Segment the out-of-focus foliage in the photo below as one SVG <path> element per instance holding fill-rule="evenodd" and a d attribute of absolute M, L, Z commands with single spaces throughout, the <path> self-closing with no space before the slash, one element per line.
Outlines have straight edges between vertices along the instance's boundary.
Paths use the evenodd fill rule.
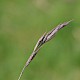
<path fill-rule="evenodd" d="M 51 41 L 44 45 L 35 58 L 28 67 L 25 71 L 21 79 L 22 80 L 80 80 L 80 0 L 0 0 L 0 80 L 17 80 L 19 76 L 20 72 L 24 65 L 26 61 L 30 55 L 38 39 L 46 30 L 47 32 L 56 26 L 60 23 L 74 19 L 74 21 L 72 22 L 66 27 L 57 33 L 57 34 L 54 39 L 51 40 Z"/>

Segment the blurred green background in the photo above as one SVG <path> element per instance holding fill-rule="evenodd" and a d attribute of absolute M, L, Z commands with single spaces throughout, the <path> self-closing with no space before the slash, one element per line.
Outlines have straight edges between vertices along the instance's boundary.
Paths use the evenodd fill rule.
<path fill-rule="evenodd" d="M 53 39 L 44 45 L 39 52 L 35 58 L 28 67 L 29 68 L 26 68 L 22 77 L 21 80 L 80 80 L 80 27 L 80 0 L 0 0 L 0 80 L 17 80 L 22 69 L 25 63 L 32 52 L 33 49 L 37 41 L 44 32 L 47 31 L 47 32 L 58 25 L 59 24 L 69 20 L 74 19 L 74 21 L 72 22 L 66 27 L 58 32 L 54 39 Z"/>

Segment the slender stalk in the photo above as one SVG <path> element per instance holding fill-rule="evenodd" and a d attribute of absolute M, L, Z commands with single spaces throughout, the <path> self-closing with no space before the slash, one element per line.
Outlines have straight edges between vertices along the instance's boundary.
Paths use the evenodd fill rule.
<path fill-rule="evenodd" d="M 24 71 L 27 66 L 25 64 L 22 70 L 18 79 L 19 80 L 20 80 L 21 77 Z"/>
<path fill-rule="evenodd" d="M 58 26 L 47 33 L 44 33 L 38 41 L 35 47 L 34 48 L 33 52 L 32 53 L 24 66 L 22 70 L 18 79 L 19 80 L 20 80 L 23 73 L 25 69 L 30 63 L 36 55 L 44 43 L 45 43 L 52 39 L 57 32 L 64 27 L 69 24 L 72 20 L 71 20 L 67 22 L 62 23 L 64 24 L 59 24 Z"/>

